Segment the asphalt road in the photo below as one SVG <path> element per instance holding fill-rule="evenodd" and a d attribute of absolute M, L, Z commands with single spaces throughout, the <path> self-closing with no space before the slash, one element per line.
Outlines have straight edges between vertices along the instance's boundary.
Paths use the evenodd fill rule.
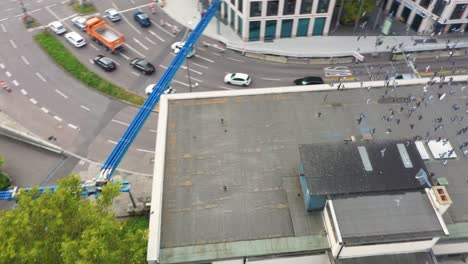
<path fill-rule="evenodd" d="M 0 108 L 44 139 L 52 135 L 58 137 L 57 144 L 77 154 L 99 162 L 103 162 L 139 109 L 112 100 L 87 88 L 62 71 L 35 43 L 31 37 L 41 29 L 26 31 L 21 22 L 21 9 L 17 1 L 0 1 L 0 80 L 5 80 L 14 91 L 10 94 L 0 91 Z M 173 42 L 184 40 L 189 32 L 182 26 L 178 25 L 179 30 L 176 34 L 172 34 L 172 26 L 177 24 L 159 10 L 152 16 L 153 24 L 150 28 L 141 28 L 133 21 L 132 13 L 139 10 L 149 13 L 147 1 L 139 0 L 119 0 L 115 1 L 94 1 L 99 11 L 103 13 L 105 9 L 113 7 L 122 11 L 123 19 L 116 23 L 109 23 L 126 36 L 126 48 L 124 52 L 111 56 L 118 64 L 118 69 L 111 73 L 104 72 L 92 63 L 91 59 L 100 54 L 108 54 L 103 47 L 94 43 L 82 32 L 89 44 L 82 48 L 73 48 L 62 36 L 58 38 L 75 53 L 81 62 L 105 78 L 129 90 L 143 95 L 144 89 L 148 84 L 156 83 L 173 58 L 170 47 Z M 193 92 L 232 89 L 249 89 L 224 84 L 223 77 L 227 72 L 247 72 L 254 78 L 251 88 L 271 87 L 291 85 L 294 79 L 311 75 L 324 76 L 323 68 L 328 65 L 287 65 L 256 60 L 222 48 L 213 40 L 202 37 L 196 47 L 196 56 L 188 59 L 186 64 L 179 70 L 172 83 L 177 92 L 189 92 L 189 82 L 193 85 Z M 150 172 L 152 167 L 150 160 L 153 156 L 157 117 L 153 114 L 131 147 L 121 165 L 124 169 L 140 172 Z M 62 20 L 68 29 L 78 31 L 71 24 L 70 19 L 77 15 L 72 9 L 58 0 L 25 1 L 28 12 L 44 26 L 55 20 Z M 386 73 L 394 72 L 403 73 L 411 72 L 404 62 L 374 61 L 365 64 L 349 65 L 355 80 L 382 79 Z M 418 66 L 423 68 L 430 64 L 433 70 L 458 68 L 468 64 L 468 58 L 456 58 L 454 66 L 445 58 L 438 61 L 431 59 L 417 61 Z M 129 68 L 129 60 L 136 57 L 145 57 L 157 67 L 157 72 L 150 76 L 145 76 Z M 165 26 L 160 25 L 160 19 L 165 21 Z M 190 74 L 191 82 L 187 79 Z"/>

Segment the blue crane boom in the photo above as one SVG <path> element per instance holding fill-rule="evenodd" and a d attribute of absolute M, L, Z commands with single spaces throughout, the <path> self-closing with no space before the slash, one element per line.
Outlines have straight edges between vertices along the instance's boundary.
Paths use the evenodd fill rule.
<path fill-rule="evenodd" d="M 154 86 L 153 91 L 148 97 L 131 123 L 103 165 L 96 181 L 106 181 L 110 180 L 114 172 L 139 132 L 163 93 L 167 88 L 186 58 L 187 54 L 192 50 L 193 46 L 200 37 L 210 21 L 217 11 L 222 1 L 223 0 L 212 0 L 212 5 L 206 12 L 191 34 L 189 36 L 180 52 L 177 54 L 160 79 Z"/>

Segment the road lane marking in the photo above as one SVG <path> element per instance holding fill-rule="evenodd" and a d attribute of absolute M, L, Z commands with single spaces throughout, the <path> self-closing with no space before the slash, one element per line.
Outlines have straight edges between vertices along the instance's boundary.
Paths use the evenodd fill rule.
<path fill-rule="evenodd" d="M 96 51 L 100 51 L 99 50 L 93 43 L 89 43 L 89 45 L 95 49 Z"/>
<path fill-rule="evenodd" d="M 142 34 L 141 31 L 140 31 L 123 15 L 120 16 L 128 23 L 126 24 L 129 24 L 131 28 L 135 30 L 138 34 Z M 119 10 L 119 9 L 114 2 L 113 4 L 112 2 L 112 6 L 117 10 Z M 123 10 L 125 11 L 120 11 L 120 13 L 122 13 L 130 10 Z"/>
<path fill-rule="evenodd" d="M 116 141 L 108 140 L 106 141 L 112 144 L 116 145 L 118 143 Z"/>
<path fill-rule="evenodd" d="M 146 50 L 149 50 L 149 48 L 142 43 L 141 42 L 141 41 L 137 39 L 134 37 L 133 36 L 133 40 L 142 47 Z"/>
<path fill-rule="evenodd" d="M 19 91 L 24 95 L 26 96 L 28 93 L 26 90 L 22 89 Z"/>
<path fill-rule="evenodd" d="M 118 54 L 125 58 L 125 59 L 129 60 L 130 58 L 124 54 L 120 52 Z"/>
<path fill-rule="evenodd" d="M 26 65 L 30 65 L 29 61 L 23 56 L 21 56 L 21 58 Z"/>
<path fill-rule="evenodd" d="M 5 69 L 5 65 L 4 64 L 0 64 L 0 68 L 3 69 Z"/>
<path fill-rule="evenodd" d="M 206 51 L 206 49 L 198 47 L 196 48 L 203 51 Z"/>
<path fill-rule="evenodd" d="M 69 97 L 60 91 L 56 89 L 55 91 L 60 95 L 66 99 L 70 98 Z"/>
<path fill-rule="evenodd" d="M 187 87 L 191 86 L 190 85 L 174 79 L 173 78 L 172 82 L 178 83 Z"/>
<path fill-rule="evenodd" d="M 15 86 L 19 86 L 19 85 L 18 81 L 14 80 L 12 82 Z"/>
<path fill-rule="evenodd" d="M 214 61 L 210 59 L 204 57 L 197 54 L 196 53 L 195 57 L 200 58 L 209 62 L 214 63 Z"/>
<path fill-rule="evenodd" d="M 90 108 L 86 107 L 87 106 L 80 105 L 81 108 L 87 111 L 90 111 Z"/>
<path fill-rule="evenodd" d="M 29 101 L 34 104 L 35 104 L 39 103 L 33 98 L 30 98 Z"/>
<path fill-rule="evenodd" d="M 31 11 L 29 11 L 29 13 L 33 13 L 41 10 L 43 8 L 39 8 Z M 22 13 L 22 15 L 23 15 L 23 14 Z"/>
<path fill-rule="evenodd" d="M 140 56 L 144 58 L 145 56 L 134 48 L 127 43 L 125 43 L 125 45 Z"/>
<path fill-rule="evenodd" d="M 231 58 L 232 57 L 227 57 L 225 58 L 233 61 L 240 62 L 242 63 L 243 62 L 245 62 L 245 61 L 237 59 Z"/>
<path fill-rule="evenodd" d="M 43 81 L 43 82 L 47 82 L 47 80 L 38 72 L 36 72 L 37 77 Z"/>
<path fill-rule="evenodd" d="M 71 128 L 76 130 L 77 128 L 78 130 L 78 127 L 72 124 L 67 124 L 67 126 Z"/>
<path fill-rule="evenodd" d="M 195 78 L 191 76 L 190 77 L 190 78 L 194 80 L 199 82 L 203 82 L 203 81 Z M 185 77 L 189 78 L 189 76 L 187 74 Z"/>
<path fill-rule="evenodd" d="M 150 153 L 154 154 L 156 152 L 152 151 L 143 149 L 138 149 L 140 148 L 136 149 L 138 151 Z"/>
<path fill-rule="evenodd" d="M 6 27 L 2 24 L 0 24 L 0 28 L 1 27 L 3 32 L 6 33 L 7 32 Z"/>
<path fill-rule="evenodd" d="M 233 88 L 229 88 L 224 86 L 218 86 L 219 88 L 224 89 L 231 90 L 235 90 Z"/>
<path fill-rule="evenodd" d="M 167 69 L 167 67 L 163 65 L 158 65 L 161 67 L 165 69 Z"/>
<path fill-rule="evenodd" d="M 160 41 L 165 42 L 165 40 L 161 37 L 151 30 L 148 30 L 149 33 L 159 39 Z"/>
<path fill-rule="evenodd" d="M 274 81 L 280 81 L 281 79 L 267 78 L 259 78 L 263 80 Z"/>
<path fill-rule="evenodd" d="M 131 73 L 139 77 L 141 76 L 141 74 L 133 71 L 131 71 Z"/>
<path fill-rule="evenodd" d="M 41 109 L 44 113 L 48 114 L 46 113 L 49 113 L 49 110 L 47 108 L 43 107 L 41 107 Z"/>
<path fill-rule="evenodd" d="M 95 62 L 91 59 L 89 59 L 89 61 L 91 64 L 95 64 Z"/>
<path fill-rule="evenodd" d="M 5 74 L 6 74 L 8 78 L 12 76 L 10 72 L 8 71 L 6 71 Z"/>
<path fill-rule="evenodd" d="M 155 45 L 157 44 L 149 38 L 147 37 L 145 37 L 146 40 Z"/>
<path fill-rule="evenodd" d="M 173 37 L 176 37 L 176 35 L 169 32 L 162 27 L 157 23 L 154 23 L 152 20 L 152 24 L 153 24 L 164 32 L 168 34 Z"/>
<path fill-rule="evenodd" d="M 58 20 L 60 20 L 60 17 L 53 12 L 50 8 L 56 5 L 57 4 L 54 4 L 47 6 L 44 8 Z"/>
<path fill-rule="evenodd" d="M 192 62 L 191 64 L 195 65 L 202 68 L 208 69 L 208 67 L 195 63 Z"/>
<path fill-rule="evenodd" d="M 8 20 L 8 16 L 7 18 L 0 19 L 0 23 L 1 22 Z"/>
<path fill-rule="evenodd" d="M 157 133 L 157 130 L 149 130 L 150 132 Z"/>
<path fill-rule="evenodd" d="M 60 122 L 64 121 L 63 120 L 63 119 L 57 116 L 54 116 L 53 118 Z"/>
<path fill-rule="evenodd" d="M 189 70 L 200 75 L 203 75 L 203 73 L 192 69 L 190 67 Z M 185 70 L 187 70 L 187 67 L 182 65 L 181 64 L 181 68 Z"/>
<path fill-rule="evenodd" d="M 129 126 L 129 124 L 118 120 L 112 119 L 112 122 L 114 122 L 122 125 Z"/>

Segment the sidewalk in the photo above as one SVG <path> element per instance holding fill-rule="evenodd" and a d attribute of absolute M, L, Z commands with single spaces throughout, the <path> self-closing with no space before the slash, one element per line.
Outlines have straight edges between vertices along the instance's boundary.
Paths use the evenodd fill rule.
<path fill-rule="evenodd" d="M 413 36 L 386 36 L 381 38 L 382 44 L 376 47 L 377 36 L 371 36 L 358 38 L 357 36 L 326 36 L 304 37 L 288 39 L 276 39 L 272 42 L 255 41 L 253 42 L 243 42 L 237 34 L 229 27 L 220 22 L 220 34 L 217 33 L 217 18 L 212 18 L 203 35 L 219 41 L 225 44 L 227 48 L 248 53 L 270 54 L 274 55 L 292 57 L 337 57 L 352 56 L 353 52 L 357 52 L 364 54 L 379 52 L 390 52 L 393 47 L 403 42 L 404 51 L 417 49 L 446 48 L 446 43 L 444 39 L 432 44 L 425 43 L 414 46 L 414 40 L 419 39 L 425 39 L 425 37 Z M 161 9 L 167 14 L 183 26 L 193 29 L 200 20 L 201 15 L 201 11 L 198 4 L 199 0 L 166 0 L 166 5 Z M 464 48 L 468 48 L 468 37 L 456 39 L 460 42 L 455 47 Z"/>

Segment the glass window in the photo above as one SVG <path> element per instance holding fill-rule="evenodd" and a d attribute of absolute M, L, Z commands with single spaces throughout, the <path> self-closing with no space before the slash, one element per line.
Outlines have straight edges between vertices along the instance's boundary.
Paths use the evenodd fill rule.
<path fill-rule="evenodd" d="M 227 24 L 228 14 L 228 10 L 227 3 L 223 3 L 224 10 L 223 15 L 223 23 L 226 24 Z"/>
<path fill-rule="evenodd" d="M 241 37 L 242 35 L 242 31 L 243 21 L 241 17 L 239 15 L 238 17 L 238 32 Z"/>
<path fill-rule="evenodd" d="M 235 6 L 235 0 L 231 0 L 231 4 Z"/>
<path fill-rule="evenodd" d="M 309 24 L 310 22 L 310 18 L 305 18 L 303 19 L 299 19 L 298 22 L 298 26 L 296 36 L 307 36 Z"/>
<path fill-rule="evenodd" d="M 291 37 L 292 32 L 293 20 L 294 19 L 284 19 L 286 20 L 282 20 L 281 31 L 280 37 L 283 38 Z"/>
<path fill-rule="evenodd" d="M 319 0 L 317 8 L 317 13 L 326 13 L 328 12 L 329 4 L 330 1 L 328 0 Z"/>
<path fill-rule="evenodd" d="M 277 16 L 278 14 L 279 0 L 271 0 L 267 2 L 267 16 Z"/>
<path fill-rule="evenodd" d="M 461 19 L 464 17 L 462 17 L 465 10 L 468 5 L 468 4 L 457 4 L 450 18 L 451 19 Z"/>
<path fill-rule="evenodd" d="M 431 2 L 433 0 L 421 0 L 419 4 L 421 6 L 427 9 L 427 8 Z"/>
<path fill-rule="evenodd" d="M 236 18 L 234 9 L 231 9 L 231 15 L 230 20 L 231 18 L 230 24 L 232 29 L 234 29 L 235 25 L 235 20 Z"/>
<path fill-rule="evenodd" d="M 295 10 L 296 2 L 296 0 L 285 0 L 284 2 L 284 6 L 283 15 L 290 15 L 294 14 Z"/>
<path fill-rule="evenodd" d="M 261 22 L 259 21 L 251 21 L 249 24 L 249 41 L 255 41 L 260 39 L 260 32 Z"/>
<path fill-rule="evenodd" d="M 312 10 L 312 6 L 313 0 L 302 0 L 302 1 L 300 9 L 300 14 L 310 14 Z"/>
<path fill-rule="evenodd" d="M 323 33 L 324 26 L 326 21 L 326 18 L 316 18 L 314 24 L 312 35 L 322 35 Z"/>
<path fill-rule="evenodd" d="M 265 39 L 267 40 L 271 40 L 275 38 L 276 36 L 276 29 L 277 21 L 275 20 L 268 20 L 267 22 L 266 20 L 265 31 Z"/>
<path fill-rule="evenodd" d="M 243 0 L 239 0 L 238 3 L 238 12 L 239 10 L 242 14 L 243 10 Z"/>
<path fill-rule="evenodd" d="M 433 12 L 435 14 L 438 16 L 440 16 L 442 13 L 446 5 L 446 1 L 444 0 L 435 0 L 437 1 L 434 7 Z"/>
<path fill-rule="evenodd" d="M 261 16 L 261 8 L 262 2 L 251 2 L 250 5 L 250 17 L 254 17 Z"/>

